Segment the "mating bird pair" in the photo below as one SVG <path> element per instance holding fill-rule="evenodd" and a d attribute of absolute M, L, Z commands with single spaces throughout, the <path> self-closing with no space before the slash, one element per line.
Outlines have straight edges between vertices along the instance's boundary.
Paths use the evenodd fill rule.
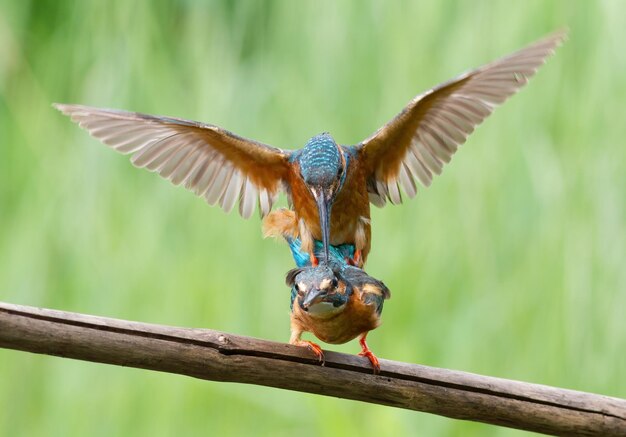
<path fill-rule="evenodd" d="M 377 371 L 378 363 L 364 341 L 367 332 L 378 325 L 383 300 L 390 295 L 384 284 L 366 275 L 362 270 L 371 248 L 370 203 L 382 208 L 388 199 L 393 204 L 402 203 L 401 190 L 411 199 L 417 192 L 416 181 L 427 187 L 471 132 L 500 104 L 522 87 L 565 38 L 565 32 L 558 32 L 510 55 L 471 71 L 415 97 L 397 116 L 361 143 L 351 146 L 338 145 L 328 133 L 315 136 L 301 150 L 283 150 L 240 137 L 217 126 L 181 119 L 75 105 L 59 104 L 55 106 L 95 137 L 123 154 L 130 154 L 133 165 L 157 172 L 177 185 L 182 184 L 212 205 L 218 204 L 228 213 L 239 201 L 239 213 L 248 219 L 258 205 L 265 222 L 265 234 L 286 237 L 299 268 L 288 275 L 288 283 L 292 288 L 292 344 L 307 345 L 321 358 L 319 346 L 300 340 L 302 331 L 311 331 L 320 339 L 333 343 L 343 343 L 359 336 L 363 351 Z M 287 195 L 291 209 L 270 212 L 280 191 Z"/>

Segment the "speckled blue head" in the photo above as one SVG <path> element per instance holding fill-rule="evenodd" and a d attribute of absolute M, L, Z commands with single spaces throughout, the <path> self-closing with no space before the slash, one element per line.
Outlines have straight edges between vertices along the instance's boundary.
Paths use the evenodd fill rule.
<path fill-rule="evenodd" d="M 339 172 L 343 170 L 343 161 L 337 144 L 329 133 L 324 133 L 314 137 L 309 140 L 302 151 L 299 161 L 301 174 L 303 179 L 307 185 L 319 187 L 329 187 L 340 178 Z"/>
<path fill-rule="evenodd" d="M 332 206 L 335 198 L 342 187 L 346 176 L 347 159 L 330 134 L 324 133 L 310 139 L 298 156 L 298 161 L 302 178 L 315 200 L 317 204 L 325 254 L 327 260 L 330 235 L 330 218 Z"/>

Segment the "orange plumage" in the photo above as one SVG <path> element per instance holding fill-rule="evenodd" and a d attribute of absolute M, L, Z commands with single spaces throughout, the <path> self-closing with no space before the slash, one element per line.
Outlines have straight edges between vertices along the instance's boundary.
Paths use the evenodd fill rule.
<path fill-rule="evenodd" d="M 303 311 L 298 305 L 294 305 L 291 318 L 292 330 L 292 336 L 296 336 L 299 338 L 300 333 L 304 331 L 313 333 L 316 337 L 325 342 L 331 344 L 343 344 L 380 326 L 380 316 L 373 305 L 368 305 L 363 302 L 361 289 L 350 296 L 345 309 L 341 312 L 333 314 L 328 317 L 316 317 L 307 312 Z M 340 282 L 338 288 L 340 293 L 345 292 L 346 284 Z"/>

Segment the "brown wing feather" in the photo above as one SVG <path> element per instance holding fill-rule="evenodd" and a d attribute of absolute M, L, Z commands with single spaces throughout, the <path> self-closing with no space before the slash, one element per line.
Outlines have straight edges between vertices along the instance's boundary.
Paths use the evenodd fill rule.
<path fill-rule="evenodd" d="M 456 78 L 414 98 L 398 115 L 369 138 L 357 146 L 367 176 L 370 201 L 378 206 L 384 206 L 388 197 L 394 203 L 401 203 L 400 186 L 411 199 L 417 192 L 415 179 L 425 186 L 430 186 L 433 174 L 440 174 L 444 164 L 449 162 L 459 145 L 463 144 L 468 136 L 496 107 L 521 88 L 562 42 L 566 36 L 566 31 L 561 31 L 536 42 L 512 54 Z"/>
<path fill-rule="evenodd" d="M 155 116 L 145 114 L 75 105 L 55 104 L 56 108 L 68 116 L 95 137 L 119 152 L 132 155 L 131 160 L 134 165 L 156 172 L 176 185 L 184 183 L 186 188 L 203 197 L 211 204 L 218 203 L 228 213 L 239 200 L 239 212 L 245 218 L 250 218 L 258 201 L 262 215 L 269 213 L 288 172 L 288 152 L 240 137 L 216 126 L 178 118 Z"/>

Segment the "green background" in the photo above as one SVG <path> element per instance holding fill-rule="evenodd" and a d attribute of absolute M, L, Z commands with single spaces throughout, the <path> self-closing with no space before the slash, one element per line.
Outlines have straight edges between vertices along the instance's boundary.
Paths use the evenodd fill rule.
<path fill-rule="evenodd" d="M 397 113 L 413 96 L 464 71 L 512 51 L 556 29 L 569 26 L 570 39 L 519 95 L 513 97 L 478 129 L 428 190 L 406 204 L 373 211 L 373 250 L 368 263 L 368 273 L 385 281 L 394 295 L 385 307 L 383 326 L 368 337 L 379 357 L 626 397 L 626 160 L 624 106 L 626 99 L 626 3 L 619 1 L 425 1 L 421 2 L 247 1 L 236 2 L 0 1 L 0 301 L 157 323 L 209 328 L 280 341 L 289 338 L 289 295 L 282 278 L 293 262 L 284 243 L 261 239 L 259 217 L 244 222 L 235 212 L 229 216 L 151 173 L 134 169 L 126 159 L 103 146 L 49 106 L 53 102 L 79 103 L 182 117 L 214 123 L 253 139 L 284 148 L 300 148 L 310 136 L 329 130 L 341 144 L 356 144 Z M 206 382 L 178 376 L 1 350 L 0 355 L 0 435 L 295 435 L 517 435 L 521 432 L 362 403 L 260 387 Z M 328 348 L 356 354 L 357 342 Z"/>

